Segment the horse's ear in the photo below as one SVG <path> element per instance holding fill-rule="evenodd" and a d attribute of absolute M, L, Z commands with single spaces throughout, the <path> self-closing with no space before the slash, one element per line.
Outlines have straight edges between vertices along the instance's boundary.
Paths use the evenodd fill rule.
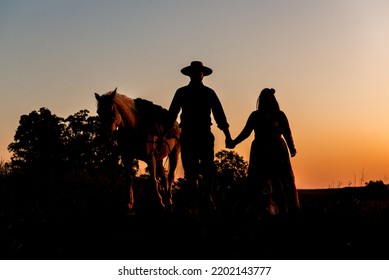
<path fill-rule="evenodd" d="M 98 100 L 99 101 L 101 96 L 97 93 L 94 93 L 96 100 Z"/>
<path fill-rule="evenodd" d="M 115 95 L 117 91 L 117 86 L 112 92 L 113 97 Z"/>

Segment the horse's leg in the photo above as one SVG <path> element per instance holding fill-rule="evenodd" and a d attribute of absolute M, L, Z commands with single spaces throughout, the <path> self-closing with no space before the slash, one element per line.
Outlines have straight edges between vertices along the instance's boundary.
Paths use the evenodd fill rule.
<path fill-rule="evenodd" d="M 130 175 L 129 176 L 129 201 L 128 206 L 129 210 L 133 210 L 132 209 L 134 205 L 134 201 L 133 186 L 133 178 L 132 174 Z"/>
<path fill-rule="evenodd" d="M 128 184 L 128 188 L 129 200 L 127 206 L 129 210 L 132 210 L 134 205 L 134 201 L 133 184 L 133 177 L 135 176 L 133 168 L 134 159 L 127 157 L 122 157 L 123 163 L 125 170 L 127 180 Z"/>
<path fill-rule="evenodd" d="M 179 140 L 175 140 L 175 144 L 172 150 L 169 154 L 168 156 L 169 160 L 169 168 L 167 189 L 168 195 L 169 203 L 172 207 L 173 204 L 172 193 L 172 187 L 174 182 L 176 169 L 178 164 L 179 157 L 180 151 L 180 145 L 178 141 Z"/>
<path fill-rule="evenodd" d="M 157 178 L 157 161 L 153 155 L 149 161 L 148 168 L 149 166 L 150 178 L 151 182 L 153 185 L 155 189 L 155 193 L 162 207 L 165 207 L 162 196 L 161 195 L 159 190 L 159 186 Z"/>
<path fill-rule="evenodd" d="M 156 160 L 156 162 L 157 174 L 160 179 L 161 184 L 163 193 L 163 200 L 165 203 L 168 193 L 168 180 L 166 172 L 166 170 L 163 165 L 163 159 L 158 159 L 160 160 Z M 170 201 L 167 202 L 170 204 Z"/>

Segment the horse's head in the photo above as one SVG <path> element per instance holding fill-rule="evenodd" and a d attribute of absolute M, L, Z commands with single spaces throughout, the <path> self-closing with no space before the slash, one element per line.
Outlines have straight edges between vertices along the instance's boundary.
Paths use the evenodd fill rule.
<path fill-rule="evenodd" d="M 102 127 L 104 131 L 102 132 L 107 135 L 111 135 L 119 126 L 122 122 L 121 116 L 117 110 L 114 100 L 116 93 L 117 88 L 114 90 L 102 95 L 95 93 L 95 95 L 97 102 L 97 113 L 100 119 Z"/>

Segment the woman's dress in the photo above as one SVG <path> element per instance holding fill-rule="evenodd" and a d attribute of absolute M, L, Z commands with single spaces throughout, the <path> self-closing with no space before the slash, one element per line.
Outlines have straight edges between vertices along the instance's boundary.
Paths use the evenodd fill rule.
<path fill-rule="evenodd" d="M 236 139 L 239 143 L 249 136 L 254 129 L 255 136 L 251 145 L 248 174 L 249 184 L 252 188 L 258 192 L 263 210 L 270 214 L 286 213 L 298 211 L 300 209 L 298 196 L 295 184 L 295 179 L 290 160 L 289 151 L 295 151 L 294 144 L 287 117 L 281 110 L 276 113 L 265 113 L 257 110 L 251 113 L 243 130 Z"/>

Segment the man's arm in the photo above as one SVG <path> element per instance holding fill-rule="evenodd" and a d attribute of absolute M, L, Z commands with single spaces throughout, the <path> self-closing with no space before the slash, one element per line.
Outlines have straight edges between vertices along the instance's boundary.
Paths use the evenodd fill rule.
<path fill-rule="evenodd" d="M 221 103 L 215 92 L 213 92 L 214 95 L 212 99 L 212 112 L 215 120 L 217 124 L 218 128 L 222 130 L 225 136 L 225 141 L 226 147 L 230 147 L 232 140 L 229 129 L 229 125 L 224 111 Z"/>
<path fill-rule="evenodd" d="M 158 146 L 162 145 L 164 139 L 168 133 L 173 127 L 177 119 L 178 114 L 181 108 L 179 97 L 178 90 L 177 90 L 170 105 L 168 112 L 169 112 L 168 116 L 168 120 L 167 120 L 163 129 L 162 133 L 158 136 L 157 143 Z"/>

